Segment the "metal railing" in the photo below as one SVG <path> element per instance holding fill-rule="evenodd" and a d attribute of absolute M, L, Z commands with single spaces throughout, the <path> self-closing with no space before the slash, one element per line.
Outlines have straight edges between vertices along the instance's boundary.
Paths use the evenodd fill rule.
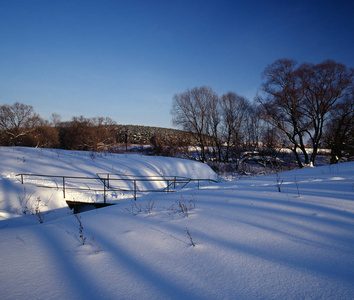
<path fill-rule="evenodd" d="M 103 192 L 104 203 L 106 203 L 107 197 L 107 192 L 110 191 L 133 192 L 135 201 L 137 198 L 137 193 L 158 192 L 167 192 L 165 193 L 175 192 L 177 188 L 182 189 L 192 182 L 196 182 L 199 190 L 201 182 L 217 182 L 216 180 L 210 179 L 194 179 L 178 176 L 166 176 L 162 177 L 156 176 L 139 176 L 108 173 L 96 173 L 97 177 L 64 176 L 54 175 L 26 174 L 19 174 L 15 175 L 20 177 L 23 185 L 26 177 L 33 177 L 50 178 L 54 179 L 54 186 L 48 185 L 37 185 L 38 187 L 45 188 L 51 188 L 62 189 L 64 200 L 66 197 L 67 190 L 86 191 Z M 141 182 L 147 183 L 152 187 L 149 189 L 141 186 Z M 153 188 L 153 183 L 160 183 L 160 188 L 157 187 Z M 74 185 L 77 184 L 85 185 L 87 187 L 79 187 Z M 98 188 L 94 188 L 95 184 L 99 186 Z"/>

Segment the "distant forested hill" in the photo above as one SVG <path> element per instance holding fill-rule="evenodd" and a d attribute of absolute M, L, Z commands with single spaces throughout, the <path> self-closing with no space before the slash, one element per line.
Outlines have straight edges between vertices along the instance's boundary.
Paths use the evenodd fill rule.
<path fill-rule="evenodd" d="M 173 140 L 184 141 L 188 141 L 190 135 L 184 131 L 173 129 L 146 126 L 132 125 L 114 125 L 115 130 L 117 135 L 117 142 L 122 143 L 126 142 L 132 144 L 150 144 L 152 137 L 156 138 L 157 137 L 162 140 L 167 142 Z"/>

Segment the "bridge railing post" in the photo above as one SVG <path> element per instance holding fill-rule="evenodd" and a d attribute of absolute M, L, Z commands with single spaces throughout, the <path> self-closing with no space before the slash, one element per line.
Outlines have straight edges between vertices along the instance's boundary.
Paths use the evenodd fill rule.
<path fill-rule="evenodd" d="M 136 184 L 136 180 L 134 180 L 134 200 L 136 201 L 137 188 Z"/>
<path fill-rule="evenodd" d="M 104 195 L 103 193 L 104 199 L 104 204 L 106 204 L 106 179 L 103 179 L 104 191 Z"/>

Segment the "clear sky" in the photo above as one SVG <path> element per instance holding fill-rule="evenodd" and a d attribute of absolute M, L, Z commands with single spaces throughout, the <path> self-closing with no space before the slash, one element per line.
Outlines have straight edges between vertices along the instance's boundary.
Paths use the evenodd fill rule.
<path fill-rule="evenodd" d="M 326 59 L 332 59 L 354 68 L 354 1 L 328 0 L 289 1 L 285 0 L 200 1 L 108 0 L 0 0 L 0 105 L 19 102 L 31 105 L 42 118 L 49 119 L 52 113 L 60 114 L 64 122 L 75 116 L 93 117 L 98 116 L 111 118 L 120 124 L 129 124 L 168 127 L 172 128 L 170 113 L 173 95 L 194 87 L 205 85 L 210 86 L 220 95 L 229 91 L 233 91 L 252 100 L 261 84 L 261 74 L 267 65 L 279 58 L 290 58 L 300 62 L 318 63 Z"/>

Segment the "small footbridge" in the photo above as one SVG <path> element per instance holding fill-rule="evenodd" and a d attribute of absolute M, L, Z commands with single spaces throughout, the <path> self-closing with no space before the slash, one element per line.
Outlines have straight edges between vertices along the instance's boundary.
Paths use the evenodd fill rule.
<path fill-rule="evenodd" d="M 38 187 L 51 189 L 62 190 L 63 196 L 69 206 L 75 213 L 94 208 L 98 208 L 115 204 L 109 196 L 112 192 L 125 194 L 137 200 L 138 194 L 151 193 L 170 193 L 187 187 L 200 188 L 203 186 L 218 181 L 211 179 L 195 179 L 178 176 L 141 176 L 107 173 L 97 173 L 96 176 L 89 177 L 71 176 L 48 175 L 38 174 L 16 174 L 20 179 L 22 184 L 29 183 L 34 184 Z M 90 201 L 70 200 L 66 199 L 74 193 L 94 193 L 94 200 Z"/>

